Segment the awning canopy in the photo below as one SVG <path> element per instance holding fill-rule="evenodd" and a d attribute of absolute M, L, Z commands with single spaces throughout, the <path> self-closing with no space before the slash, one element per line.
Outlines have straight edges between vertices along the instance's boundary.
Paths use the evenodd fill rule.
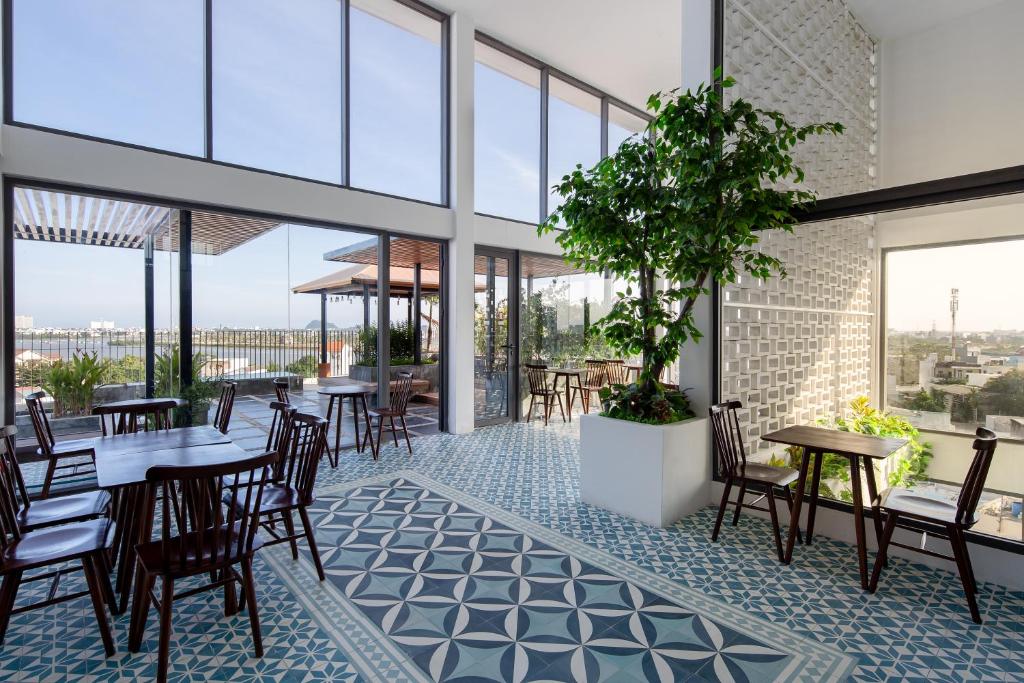
<path fill-rule="evenodd" d="M 140 203 L 28 188 L 19 186 L 14 189 L 14 238 L 19 239 L 135 249 L 143 249 L 147 237 L 154 237 L 154 249 L 165 251 L 178 250 L 179 212 L 170 208 Z M 198 211 L 192 211 L 192 235 L 193 253 L 219 256 L 277 227 L 281 223 Z"/>
<path fill-rule="evenodd" d="M 377 285 L 378 269 L 376 265 L 368 265 L 354 264 L 330 274 L 292 288 L 293 293 L 309 293 L 333 295 L 362 295 L 366 286 L 371 295 L 377 295 Z M 414 268 L 392 267 L 390 271 L 390 292 L 392 296 L 411 296 L 414 288 Z M 421 269 L 421 293 L 426 294 L 437 294 L 439 290 L 439 275 L 437 270 Z"/>

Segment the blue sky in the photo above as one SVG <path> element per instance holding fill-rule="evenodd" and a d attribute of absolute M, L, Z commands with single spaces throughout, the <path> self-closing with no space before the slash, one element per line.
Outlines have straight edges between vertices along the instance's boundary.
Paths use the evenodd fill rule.
<path fill-rule="evenodd" d="M 194 155 L 203 155 L 203 0 L 90 0 L 16 0 L 14 4 L 14 110 L 16 120 Z M 213 152 L 215 159 L 336 183 L 341 180 L 340 29 L 337 0 L 291 0 L 285 13 L 279 0 L 215 0 L 213 20 Z M 427 201 L 439 202 L 441 176 L 440 33 L 408 31 L 353 7 L 351 14 L 351 182 L 354 186 Z M 289 295 L 288 288 L 338 269 L 322 260 L 322 253 L 367 238 L 364 234 L 297 227 L 281 228 L 220 257 L 195 258 L 195 325 L 300 327 L 320 315 L 318 297 Z M 16 312 L 33 316 L 38 326 L 75 326 L 102 319 L 126 326 L 142 325 L 142 252 L 75 245 L 19 243 L 16 248 Z M 476 70 L 476 189 L 477 211 L 535 222 L 538 210 L 539 90 L 478 63 Z M 552 96 L 550 104 L 549 164 L 552 184 L 579 163 L 594 164 L 600 152 L 599 116 Z M 173 264 L 158 251 L 158 327 L 170 318 Z M 328 319 L 342 326 L 362 321 L 361 307 L 332 304 Z M 613 149 L 628 132 L 612 124 L 608 138 Z M 47 282 L 87 282 L 89 287 L 56 289 Z"/>

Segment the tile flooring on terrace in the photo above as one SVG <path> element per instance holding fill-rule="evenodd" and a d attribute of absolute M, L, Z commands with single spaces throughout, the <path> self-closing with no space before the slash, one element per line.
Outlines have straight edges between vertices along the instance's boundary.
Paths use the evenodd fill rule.
<path fill-rule="evenodd" d="M 513 526 L 517 518 L 546 531 L 553 546 L 559 537 L 610 558 L 607 565 L 648 570 L 664 583 L 713 601 L 701 608 L 703 616 L 744 612 L 762 620 L 761 640 L 770 643 L 782 633 L 840 650 L 855 659 L 851 680 L 1024 681 L 1024 594 L 982 584 L 979 599 L 986 623 L 979 627 L 969 622 L 956 575 L 894 558 L 876 596 L 860 591 L 852 547 L 820 537 L 811 548 L 799 547 L 792 567 L 776 561 L 767 523 L 746 516 L 737 528 L 727 528 L 716 545 L 708 541 L 714 513 L 710 507 L 667 529 L 652 528 L 579 503 L 578 420 L 568 425 L 532 423 L 493 427 L 460 436 L 436 434 L 415 439 L 413 456 L 390 444 L 383 448 L 380 462 L 345 450 L 337 470 L 323 466 L 317 488 L 323 492 L 313 514 L 329 575 L 327 587 L 312 580 L 308 559 L 293 565 L 285 545 L 262 550 L 256 567 L 266 656 L 253 659 L 246 615 L 224 618 L 214 593 L 176 603 L 170 680 L 403 680 L 409 675 L 430 680 L 428 674 L 459 675 L 410 654 L 413 665 L 404 674 L 372 659 L 369 676 L 361 676 L 356 667 L 369 653 L 409 647 L 376 629 L 383 616 L 364 610 L 367 620 L 339 629 L 324 614 L 329 595 L 338 595 L 346 574 L 339 563 L 350 562 L 360 549 L 345 550 L 335 522 L 353 500 L 346 500 L 346 483 L 401 472 L 437 482 L 479 502 L 467 504 Z M 155 619 L 149 620 L 143 654 L 130 655 L 125 647 L 127 616 L 114 621 L 119 653 L 105 660 L 87 600 L 13 616 L 6 643 L 0 649 L 0 680 L 139 680 L 152 675 L 156 635 Z M 473 671 L 505 672 L 492 678 L 571 680 L 572 665 L 535 670 L 530 662 L 510 668 L 480 659 Z M 665 671 L 637 667 L 599 670 L 608 680 L 685 679 L 678 668 Z M 707 666 L 694 670 L 693 680 L 723 678 L 758 680 L 771 668 L 738 669 Z M 270 416 L 255 397 L 241 412 L 254 430 Z M 420 630 L 452 629 L 451 623 L 431 622 L 430 612 L 416 611 Z M 257 440 L 239 420 L 231 431 L 237 438 Z"/>

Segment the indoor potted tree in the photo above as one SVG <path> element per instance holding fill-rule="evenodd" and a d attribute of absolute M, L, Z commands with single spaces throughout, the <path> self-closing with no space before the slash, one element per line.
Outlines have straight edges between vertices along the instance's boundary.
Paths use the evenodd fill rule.
<path fill-rule="evenodd" d="M 602 394 L 602 415 L 585 416 L 581 423 L 581 475 L 584 500 L 654 524 L 667 525 L 706 503 L 710 477 L 706 419 L 694 419 L 684 392 L 666 390 L 659 380 L 664 368 L 678 357 L 682 343 L 698 341 L 702 335 L 694 320 L 694 304 L 714 286 L 733 283 L 743 274 L 762 279 L 784 274 L 783 263 L 756 248 L 763 230 L 792 230 L 794 210 L 814 200 L 814 193 L 794 187 L 804 179 L 790 152 L 808 136 L 841 133 L 840 123 L 793 125 L 779 112 L 762 110 L 740 98 L 726 104 L 720 91 L 734 84 L 716 73 L 715 83 L 692 90 L 653 94 L 647 102 L 653 118 L 644 133 L 634 136 L 588 171 L 578 167 L 555 187 L 564 202 L 538 230 L 542 234 L 561 229 L 556 238 L 571 265 L 595 273 L 610 273 L 626 283 L 607 315 L 593 324 L 610 346 L 625 356 L 642 356 L 642 369 L 635 383 L 610 387 Z"/>

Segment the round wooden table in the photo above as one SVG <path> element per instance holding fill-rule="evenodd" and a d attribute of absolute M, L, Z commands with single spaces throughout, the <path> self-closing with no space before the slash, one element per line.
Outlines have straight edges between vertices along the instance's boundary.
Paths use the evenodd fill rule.
<path fill-rule="evenodd" d="M 327 450 L 329 458 L 333 467 L 337 467 L 342 427 L 344 398 L 351 398 L 351 404 L 355 437 L 355 446 L 358 452 L 363 452 L 366 442 L 360 439 L 359 411 L 361 407 L 366 426 L 366 433 L 371 449 L 371 453 L 376 454 L 376 446 L 370 426 L 370 421 L 366 396 L 376 393 L 376 386 L 363 384 L 349 384 L 344 385 L 319 387 L 318 394 L 327 396 L 329 400 L 326 418 L 329 425 L 334 411 L 335 402 L 338 404 L 335 434 L 335 441 L 333 454 L 328 444 Z"/>
<path fill-rule="evenodd" d="M 582 374 L 586 372 L 586 369 L 580 368 L 549 368 L 545 371 L 555 376 L 554 377 L 552 389 L 558 391 L 558 381 L 560 377 L 564 378 L 565 392 L 566 401 L 565 408 L 569 420 L 571 423 L 571 400 L 572 378 L 575 377 L 577 381 L 577 386 L 582 386 L 581 381 Z"/>

